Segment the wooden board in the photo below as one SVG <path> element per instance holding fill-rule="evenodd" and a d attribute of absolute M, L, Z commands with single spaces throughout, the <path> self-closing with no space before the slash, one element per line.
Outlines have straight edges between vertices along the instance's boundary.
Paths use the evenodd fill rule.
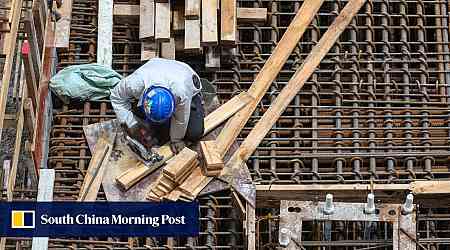
<path fill-rule="evenodd" d="M 271 55 L 257 76 L 247 93 L 251 95 L 254 99 L 254 101 L 247 105 L 228 121 L 217 138 L 217 144 L 219 150 L 222 156 L 227 152 L 229 148 L 236 139 L 259 103 L 276 77 L 293 50 L 297 45 L 300 39 L 315 16 L 324 0 L 306 0 L 303 4 L 284 34 L 273 51 Z"/>
<path fill-rule="evenodd" d="M 125 17 L 131 17 L 139 15 L 140 11 L 140 5 L 121 4 L 114 4 L 113 10 L 113 14 L 114 16 Z M 141 4 L 144 3 L 149 2 L 147 1 L 142 1 Z"/>
<path fill-rule="evenodd" d="M 180 33 L 184 31 L 185 27 L 184 20 L 185 20 L 184 15 L 184 10 L 182 9 L 174 9 L 172 13 L 172 31 L 175 33 Z"/>
<path fill-rule="evenodd" d="M 139 10 L 140 8 L 139 15 L 139 37 L 140 39 L 149 38 L 154 38 L 155 34 L 155 4 L 154 0 L 141 0 Z"/>
<path fill-rule="evenodd" d="M 8 97 L 8 93 L 11 80 L 12 73 L 12 69 L 14 61 L 15 51 L 17 39 L 17 34 L 21 12 L 22 0 L 15 0 L 12 7 L 12 12 L 11 14 L 12 18 L 10 24 L 11 28 L 10 32 L 5 34 L 5 43 L 4 45 L 6 57 L 4 63 L 2 75 L 2 82 L 0 90 L 0 131 L 2 131 L 3 127 L 4 118 L 6 109 L 6 102 Z M 0 132 L 0 142 L 2 137 Z"/>
<path fill-rule="evenodd" d="M 160 55 L 162 58 L 171 59 L 175 60 L 175 52 L 176 54 L 175 45 L 175 39 L 173 38 L 169 38 L 171 39 L 167 42 L 162 42 L 161 44 L 160 51 Z"/>
<path fill-rule="evenodd" d="M 200 46 L 201 33 L 200 20 L 196 19 L 194 20 L 186 19 L 185 22 L 185 34 L 184 45 L 184 49 L 190 52 L 199 52 L 200 50 L 201 44 Z"/>
<path fill-rule="evenodd" d="M 202 1 L 201 20 L 202 20 L 201 24 L 202 30 L 202 37 L 201 41 L 202 45 L 218 45 L 218 23 L 217 8 L 218 0 L 208 0 Z"/>
<path fill-rule="evenodd" d="M 29 43 L 26 39 L 23 43 L 21 51 L 22 56 L 23 60 L 24 72 L 26 80 L 27 90 L 28 96 L 30 97 L 32 101 L 34 106 L 37 106 L 37 93 L 38 79 L 36 79 L 36 74 L 32 59 L 33 56 L 37 56 L 30 53 L 31 52 Z"/>
<path fill-rule="evenodd" d="M 273 126 L 289 104 L 301 89 L 331 48 L 342 33 L 365 2 L 365 0 L 350 0 L 322 37 L 317 45 L 313 47 L 310 53 L 301 66 L 297 70 L 286 86 L 282 90 L 262 117 L 255 125 L 242 143 L 238 151 L 233 154 L 231 161 L 237 160 L 236 165 L 242 165 L 241 162 L 245 162 L 249 158 L 256 148 L 264 138 L 267 133 Z"/>
<path fill-rule="evenodd" d="M 157 44 L 154 39 L 148 38 L 150 39 L 145 39 L 142 41 L 141 42 L 141 61 L 145 61 L 149 60 L 153 58 L 159 57 L 159 50 Z"/>
<path fill-rule="evenodd" d="M 450 192 L 450 181 L 416 181 L 411 183 L 411 189 L 413 194 L 449 194 Z"/>
<path fill-rule="evenodd" d="M 209 46 L 205 48 L 205 67 L 206 69 L 211 71 L 219 69 L 221 64 L 220 63 L 220 51 L 221 47 L 217 46 Z"/>
<path fill-rule="evenodd" d="M 215 141 L 201 141 L 200 144 L 201 151 L 202 153 L 203 159 L 205 162 L 206 171 L 208 174 L 208 170 L 220 170 L 224 167 L 224 163 L 221 156 L 218 151 L 216 146 Z M 209 176 L 211 175 L 206 174 Z"/>
<path fill-rule="evenodd" d="M 155 39 L 158 41 L 168 41 L 170 40 L 171 30 L 170 32 L 171 24 L 170 26 L 171 20 L 171 16 L 170 3 L 157 3 L 159 2 L 155 3 Z"/>
<path fill-rule="evenodd" d="M 185 15 L 186 19 L 197 19 L 197 21 L 200 17 L 200 14 L 201 0 L 185 0 Z M 208 0 L 204 0 L 206 1 Z"/>
<path fill-rule="evenodd" d="M 97 63 L 107 66 L 112 67 L 112 38 L 113 16 L 113 0 L 99 0 L 98 9 L 98 28 L 97 51 Z"/>
<path fill-rule="evenodd" d="M 220 16 L 221 20 L 221 28 L 220 32 L 221 38 L 221 44 L 233 44 L 233 46 L 236 42 L 237 19 L 237 15 L 236 11 L 237 7 L 236 4 L 236 0 L 221 0 L 221 10 L 220 8 L 221 14 Z"/>
<path fill-rule="evenodd" d="M 210 132 L 232 116 L 246 105 L 253 101 L 253 97 L 246 92 L 242 92 L 232 98 L 225 103 L 205 117 L 204 122 L 204 136 Z"/>
<path fill-rule="evenodd" d="M 171 150 L 169 145 L 166 145 L 154 150 L 159 154 L 165 158 L 161 161 L 153 166 L 147 166 L 140 162 L 137 166 L 130 168 L 122 174 L 115 179 L 117 184 L 122 188 L 120 189 L 126 190 L 130 189 L 135 184 L 146 176 L 153 172 L 162 165 L 168 160 L 172 158 L 174 154 Z"/>
<path fill-rule="evenodd" d="M 169 176 L 174 180 L 178 177 L 184 174 L 189 167 L 190 165 L 197 157 L 198 156 L 196 152 L 186 147 L 184 149 L 167 162 L 167 164 L 163 169 L 163 173 L 167 174 Z"/>
<path fill-rule="evenodd" d="M 61 18 L 56 22 L 55 37 L 55 47 L 58 48 L 69 48 L 70 28 L 72 13 L 72 0 L 63 0 L 61 8 L 58 9 L 58 12 L 61 14 Z"/>
<path fill-rule="evenodd" d="M 112 145 L 108 143 L 107 139 L 100 138 L 97 143 L 94 151 L 88 168 L 82 185 L 80 189 L 78 200 L 82 202 L 89 201 L 95 201 L 102 182 L 103 176 L 106 169 L 108 161 L 112 151 Z"/>
<path fill-rule="evenodd" d="M 237 21 L 242 23 L 243 22 L 249 23 L 260 22 L 265 22 L 267 18 L 267 9 L 265 8 L 244 8 L 240 7 L 242 8 L 237 8 Z"/>
<path fill-rule="evenodd" d="M 55 169 L 40 169 L 40 175 L 38 187 L 37 202 L 49 202 L 53 201 L 54 182 L 55 178 Z M 48 237 L 33 237 L 32 242 L 32 250 L 44 250 L 48 249 Z"/>

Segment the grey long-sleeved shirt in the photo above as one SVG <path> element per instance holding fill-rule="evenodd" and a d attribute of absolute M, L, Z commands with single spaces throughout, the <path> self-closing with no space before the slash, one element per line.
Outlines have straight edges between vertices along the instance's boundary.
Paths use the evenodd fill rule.
<path fill-rule="evenodd" d="M 159 58 L 155 58 L 150 60 L 138 69 L 132 74 L 120 81 L 111 92 L 110 99 L 118 119 L 121 123 L 125 123 L 129 128 L 138 123 L 132 112 L 132 104 L 133 100 L 138 100 L 138 106 L 141 105 L 144 91 L 151 86 L 160 86 L 169 89 L 175 97 L 175 112 L 171 119 L 170 135 L 172 141 L 178 141 L 184 138 L 189 120 L 192 97 L 199 93 L 201 89 L 200 80 L 198 89 L 194 84 L 193 77 L 199 77 L 194 70 L 186 64 L 178 61 Z"/>

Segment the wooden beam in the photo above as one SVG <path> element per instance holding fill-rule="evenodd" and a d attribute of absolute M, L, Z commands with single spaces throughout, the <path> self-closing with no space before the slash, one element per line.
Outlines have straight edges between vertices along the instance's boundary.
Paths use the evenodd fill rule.
<path fill-rule="evenodd" d="M 98 9 L 98 28 L 97 51 L 97 63 L 110 67 L 112 66 L 112 37 L 113 15 L 113 0 L 99 0 Z"/>
<path fill-rule="evenodd" d="M 257 106 L 276 77 L 293 50 L 297 45 L 300 39 L 315 16 L 324 0 L 306 0 L 303 4 L 272 53 L 259 73 L 247 93 L 254 97 L 254 101 L 241 110 L 227 122 L 216 140 L 221 155 L 225 154 L 236 139 L 242 129 L 245 125 Z"/>
<path fill-rule="evenodd" d="M 37 32 L 36 32 L 34 19 L 30 10 L 25 13 L 24 21 L 24 25 L 27 36 L 27 42 L 28 40 L 30 53 L 32 55 L 31 60 L 33 66 L 35 77 L 35 79 L 39 82 L 40 78 L 39 74 L 41 70 L 41 59 L 42 61 L 40 46 L 39 48 L 38 36 Z"/>
<path fill-rule="evenodd" d="M 256 250 L 256 219 L 255 208 L 254 208 L 248 203 L 246 203 L 246 221 L 245 219 L 246 225 L 247 247 L 248 250 Z"/>
<path fill-rule="evenodd" d="M 221 44 L 230 44 L 234 45 L 236 43 L 237 17 L 236 8 L 237 10 L 236 1 L 237 0 L 221 0 L 221 10 L 220 8 L 221 14 L 221 29 L 220 33 L 221 37 Z"/>
<path fill-rule="evenodd" d="M 10 160 L 4 160 L 3 165 L 3 186 L 0 187 L 1 188 L 6 190 L 8 187 L 9 178 L 10 174 L 11 162 Z"/>
<path fill-rule="evenodd" d="M 146 166 L 145 164 L 141 163 L 137 166 L 131 168 L 116 178 L 116 182 L 123 190 L 127 190 L 143 178 L 153 172 L 166 162 L 173 157 L 173 153 L 169 145 L 165 145 L 161 147 L 154 150 L 160 155 L 163 156 L 163 160 L 151 166 Z"/>
<path fill-rule="evenodd" d="M 297 70 L 286 86 L 282 90 L 262 117 L 253 128 L 242 143 L 238 150 L 235 152 L 230 160 L 232 166 L 241 166 L 253 153 L 257 147 L 264 138 L 269 130 L 270 130 L 287 107 L 319 65 L 321 61 L 332 47 L 336 41 L 358 12 L 366 0 L 350 0 L 322 37 L 317 45 L 313 47 L 310 53 L 301 66 Z"/>
<path fill-rule="evenodd" d="M 124 4 L 114 4 L 113 9 L 113 14 L 114 16 L 129 17 L 139 16 L 140 12 L 140 5 Z M 142 1 L 141 4 L 148 2 L 149 1 Z"/>
<path fill-rule="evenodd" d="M 32 61 L 32 57 L 38 55 L 31 54 L 30 51 L 30 47 L 29 43 L 26 39 L 23 43 L 22 47 L 21 52 L 23 59 L 24 72 L 26 80 L 27 90 L 28 95 L 30 98 L 34 107 L 36 107 L 37 106 L 38 90 L 37 91 L 38 85 L 38 79 L 36 79 L 36 70 Z"/>
<path fill-rule="evenodd" d="M 185 0 L 185 14 L 186 19 L 193 19 L 197 20 L 200 18 L 200 14 L 201 0 Z"/>
<path fill-rule="evenodd" d="M 205 117 L 204 122 L 204 136 L 210 132 L 232 116 L 236 113 L 254 100 L 252 96 L 251 96 L 246 92 L 242 92 L 235 96 L 212 112 Z"/>
<path fill-rule="evenodd" d="M 31 98 L 26 98 L 25 102 L 24 111 L 24 117 L 25 125 L 27 128 L 29 132 L 31 138 L 33 137 L 34 129 L 36 122 L 36 116 L 35 111 Z"/>
<path fill-rule="evenodd" d="M 55 47 L 58 48 L 69 48 L 70 29 L 72 13 L 72 0 L 63 0 L 62 5 L 58 10 L 61 15 L 61 17 L 56 23 L 56 27 L 55 32 L 56 36 Z"/>
<path fill-rule="evenodd" d="M 171 14 L 170 3 L 158 3 L 158 1 L 155 5 L 155 39 L 158 41 L 169 41 L 170 39 L 171 33 L 170 31 L 171 27 L 170 22 L 171 24 Z"/>
<path fill-rule="evenodd" d="M 154 0 L 142 0 L 140 1 L 139 12 L 139 37 L 140 39 L 149 38 L 154 38 L 155 36 L 155 4 Z"/>
<path fill-rule="evenodd" d="M 237 21 L 242 23 L 246 23 L 265 22 L 267 19 L 267 9 L 265 8 L 244 8 L 240 7 L 242 8 L 237 8 Z"/>
<path fill-rule="evenodd" d="M 156 57 L 159 57 L 159 50 L 157 44 L 154 39 L 148 38 L 150 39 L 145 39 L 142 41 L 141 42 L 141 61 L 146 61 Z"/>
<path fill-rule="evenodd" d="M 106 139 L 100 137 L 95 146 L 95 148 L 91 159 L 82 185 L 79 192 L 78 201 L 83 202 L 95 201 L 103 179 L 104 173 L 107 167 L 108 161 L 112 151 L 113 147 Z"/>
<path fill-rule="evenodd" d="M 182 9 L 174 9 L 172 13 L 172 31 L 175 33 L 180 33 L 184 31 L 185 27 L 184 20 L 185 20 L 184 15 L 184 10 Z"/>
<path fill-rule="evenodd" d="M 40 175 L 38 187 L 37 202 L 49 202 L 53 201 L 54 182 L 55 178 L 55 169 L 40 169 Z M 49 237 L 33 237 L 32 242 L 32 250 L 48 250 L 48 243 Z"/>
<path fill-rule="evenodd" d="M 192 52 L 196 53 L 200 51 L 201 46 L 200 43 L 201 37 L 201 33 L 200 20 L 196 19 L 190 20 L 192 19 L 186 19 L 185 22 L 185 32 L 184 49 L 188 51 L 188 52 Z"/>
<path fill-rule="evenodd" d="M 216 146 L 214 141 L 201 141 L 200 143 L 200 147 L 202 155 L 203 161 L 204 159 L 204 172 L 206 176 L 216 176 L 220 173 L 224 166 L 224 163 L 221 156 L 217 150 Z"/>
<path fill-rule="evenodd" d="M 416 181 L 411 183 L 411 190 L 413 194 L 450 194 L 450 181 L 441 181 L 438 180 L 434 181 Z"/>
<path fill-rule="evenodd" d="M 218 23 L 217 8 L 218 0 L 203 0 L 202 3 L 201 17 L 202 23 L 201 22 L 202 30 L 202 45 L 218 45 Z"/>
<path fill-rule="evenodd" d="M 166 166 L 163 169 L 163 173 L 169 176 L 173 179 L 178 179 L 176 178 L 184 174 L 189 166 L 197 157 L 198 156 L 196 152 L 186 147 L 185 147 L 182 151 L 177 154 L 177 157 L 175 157 L 168 161 Z"/>
<path fill-rule="evenodd" d="M 5 51 L 6 57 L 4 62 L 4 66 L 2 74 L 2 82 L 0 90 L 0 140 L 1 142 L 3 128 L 4 118 L 5 114 L 9 88 L 11 80 L 13 63 L 14 63 L 14 58 L 16 55 L 15 51 L 17 39 L 17 35 L 21 13 L 22 0 L 15 0 L 12 8 L 12 13 L 11 28 L 10 32 L 5 34 Z"/>
<path fill-rule="evenodd" d="M 175 43 L 175 39 L 173 38 L 169 38 L 171 39 L 167 42 L 162 42 L 161 45 L 160 51 L 160 55 L 162 58 L 171 59 L 175 59 L 176 54 Z"/>

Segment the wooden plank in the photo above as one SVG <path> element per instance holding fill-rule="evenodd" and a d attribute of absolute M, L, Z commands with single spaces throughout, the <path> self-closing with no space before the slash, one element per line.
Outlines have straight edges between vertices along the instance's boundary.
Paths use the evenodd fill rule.
<path fill-rule="evenodd" d="M 212 112 L 205 117 L 204 122 L 204 136 L 210 132 L 214 129 L 232 116 L 246 105 L 250 103 L 255 99 L 246 92 L 242 92 L 235 96 Z"/>
<path fill-rule="evenodd" d="M 411 189 L 413 194 L 446 194 L 450 193 L 450 181 L 441 181 L 437 180 L 435 181 L 416 181 L 411 183 Z"/>
<path fill-rule="evenodd" d="M 255 208 L 253 207 L 248 203 L 246 203 L 246 227 L 247 245 L 247 249 L 250 250 L 255 250 L 256 248 L 256 221 Z"/>
<path fill-rule="evenodd" d="M 112 151 L 112 146 L 107 140 L 100 137 L 96 145 L 91 159 L 82 185 L 79 192 L 78 201 L 82 202 L 95 201 L 103 178 L 104 172 L 107 166 L 109 157 Z"/>
<path fill-rule="evenodd" d="M 220 51 L 221 47 L 217 46 L 208 46 L 207 48 L 206 46 L 205 57 L 205 68 L 208 70 L 216 70 L 220 68 Z"/>
<path fill-rule="evenodd" d="M 31 98 L 26 98 L 25 102 L 24 111 L 25 126 L 27 127 L 29 133 L 31 138 L 33 137 L 34 129 L 34 127 L 36 123 L 36 118 L 35 111 Z"/>
<path fill-rule="evenodd" d="M 208 170 L 220 170 L 224 167 L 224 163 L 221 156 L 217 150 L 216 146 L 215 141 L 201 141 L 200 143 L 200 147 L 201 151 L 205 164 L 206 175 L 209 176 L 213 176 L 208 174 Z"/>
<path fill-rule="evenodd" d="M 160 51 L 160 55 L 162 58 L 171 59 L 175 60 L 175 55 L 176 51 L 175 46 L 175 40 L 174 38 L 170 38 L 169 42 L 162 42 L 161 45 Z"/>
<path fill-rule="evenodd" d="M 141 42 L 141 61 L 146 61 L 159 56 L 159 52 L 157 44 L 154 39 L 146 39 L 142 41 Z"/>
<path fill-rule="evenodd" d="M 185 14 L 186 19 L 197 19 L 197 21 L 200 17 L 200 14 L 201 0 L 185 0 Z M 204 0 L 206 1 L 208 0 Z"/>
<path fill-rule="evenodd" d="M 267 19 L 267 9 L 265 8 L 245 8 L 239 7 L 241 8 L 237 8 L 237 21 L 240 22 L 252 23 L 259 22 L 265 22 Z"/>
<path fill-rule="evenodd" d="M 32 57 L 37 55 L 30 53 L 30 47 L 29 43 L 26 39 L 23 43 L 22 47 L 21 52 L 23 59 L 23 63 L 25 76 L 26 80 L 27 90 L 28 95 L 30 98 L 34 107 L 36 107 L 37 106 L 38 90 L 37 91 L 38 83 L 38 79 L 36 79 L 36 74 L 34 66 L 32 61 Z"/>
<path fill-rule="evenodd" d="M 53 201 L 53 194 L 55 175 L 55 169 L 40 169 L 40 175 L 38 187 L 37 202 L 49 202 Z M 32 250 L 48 250 L 48 243 L 49 237 L 33 237 L 32 242 Z"/>
<path fill-rule="evenodd" d="M 289 104 L 297 94 L 315 70 L 339 37 L 365 2 L 365 0 L 350 0 L 322 37 L 317 45 L 313 47 L 310 53 L 301 66 L 297 70 L 286 86 L 282 90 L 262 117 L 253 128 L 242 143 L 239 149 L 233 155 L 230 161 L 234 166 L 239 166 L 249 158 L 256 148 L 264 138 L 267 133 L 273 126 Z"/>
<path fill-rule="evenodd" d="M 56 27 L 55 32 L 56 36 L 55 47 L 58 48 L 69 48 L 70 29 L 72 13 L 72 0 L 65 0 L 62 2 L 62 6 L 58 9 L 59 14 L 60 12 L 61 17 L 56 23 Z"/>
<path fill-rule="evenodd" d="M 0 132 L 3 130 L 3 126 L 5 113 L 6 109 L 6 102 L 8 97 L 8 93 L 11 80 L 12 73 L 12 69 L 14 62 L 15 51 L 17 39 L 17 35 L 19 23 L 21 12 L 22 0 L 15 0 L 12 9 L 12 19 L 10 24 L 11 28 L 10 32 L 5 34 L 5 51 L 6 57 L 4 62 L 4 66 L 2 74 L 2 82 L 0 90 Z M 0 141 L 2 137 L 2 133 L 0 133 Z"/>
<path fill-rule="evenodd" d="M 4 160 L 3 165 L 3 186 L 1 188 L 6 190 L 8 186 L 8 182 L 10 174 L 11 161 L 9 160 Z"/>
<path fill-rule="evenodd" d="M 284 34 L 273 51 L 271 55 L 257 76 L 247 93 L 251 95 L 254 99 L 254 101 L 247 105 L 228 121 L 217 138 L 217 144 L 220 152 L 222 156 L 227 152 L 229 148 L 236 139 L 242 129 L 245 125 L 257 106 L 276 77 L 289 56 L 296 46 L 322 4 L 324 0 L 306 0 L 303 4 Z"/>
<path fill-rule="evenodd" d="M 38 39 L 38 35 L 35 28 L 35 23 L 31 12 L 27 11 L 25 14 L 24 20 L 24 24 L 25 30 L 27 34 L 27 40 L 29 44 L 29 48 L 31 56 L 32 54 L 31 60 L 33 67 L 35 75 L 36 80 L 39 82 L 40 78 L 41 64 L 42 57 L 41 56 L 39 44 Z"/>
<path fill-rule="evenodd" d="M 201 22 L 202 30 L 202 40 L 201 38 L 202 45 L 218 45 L 218 23 L 217 8 L 218 0 L 207 0 L 202 2 L 201 16 L 202 24 Z"/>
<path fill-rule="evenodd" d="M 155 150 L 159 155 L 163 156 L 163 160 L 151 167 L 147 167 L 142 163 L 139 165 L 131 168 L 116 178 L 116 182 L 123 190 L 127 190 L 143 178 L 154 171 L 162 165 L 167 161 L 172 158 L 174 154 L 171 150 L 169 145 L 165 145 Z"/>
<path fill-rule="evenodd" d="M 155 4 L 154 0 L 141 0 L 139 10 L 139 37 L 140 39 L 149 38 L 154 38 L 155 34 Z"/>
<path fill-rule="evenodd" d="M 237 10 L 236 1 L 237 0 L 221 0 L 221 17 L 220 15 L 221 21 L 221 29 L 220 33 L 221 37 L 221 44 L 230 44 L 234 45 L 236 43 L 237 17 L 236 8 Z"/>
<path fill-rule="evenodd" d="M 171 34 L 170 30 L 171 26 L 170 24 L 171 22 L 171 18 L 170 3 L 156 3 L 155 6 L 155 39 L 158 41 L 169 41 L 170 39 Z"/>
<path fill-rule="evenodd" d="M 97 51 L 97 63 L 107 66 L 112 67 L 112 38 L 113 16 L 113 0 L 99 0 L 98 9 L 98 28 Z"/>
<path fill-rule="evenodd" d="M 179 33 L 183 32 L 185 28 L 184 21 L 185 21 L 184 16 L 184 10 L 182 9 L 174 9 L 172 13 L 172 31 L 175 33 Z"/>
<path fill-rule="evenodd" d="M 24 104 L 26 98 L 22 98 L 19 108 L 17 116 L 18 116 L 15 141 L 14 150 L 10 172 L 8 180 L 7 195 L 7 201 L 12 201 L 16 182 L 17 171 L 19 162 L 20 152 L 21 154 L 22 137 L 24 125 Z M 24 81 L 22 79 L 20 87 L 22 90 L 23 96 L 26 96 L 26 89 Z"/>
<path fill-rule="evenodd" d="M 140 5 L 124 4 L 114 4 L 113 9 L 113 13 L 114 17 L 118 16 L 119 17 L 128 17 L 128 18 L 141 15 L 140 14 Z M 141 0 L 141 5 L 148 2 L 143 0 L 142 2 Z"/>
<path fill-rule="evenodd" d="M 186 147 L 174 157 L 167 162 L 167 164 L 163 169 L 163 173 L 167 174 L 169 176 L 174 180 L 185 173 L 189 166 L 197 157 L 198 156 L 196 152 Z"/>
<path fill-rule="evenodd" d="M 196 19 L 195 20 L 187 19 L 185 21 L 185 32 L 184 49 L 190 52 L 199 52 L 201 47 L 200 43 L 201 37 L 200 20 Z"/>

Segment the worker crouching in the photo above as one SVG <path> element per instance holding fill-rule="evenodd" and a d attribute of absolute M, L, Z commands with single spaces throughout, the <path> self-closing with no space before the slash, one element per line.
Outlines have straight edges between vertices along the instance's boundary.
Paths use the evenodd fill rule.
<path fill-rule="evenodd" d="M 119 82 L 111 92 L 111 102 L 118 119 L 122 124 L 126 125 L 129 136 L 139 141 L 149 149 L 154 145 L 161 145 L 169 142 L 173 151 L 177 153 L 184 148 L 184 140 L 196 142 L 202 137 L 204 130 L 204 111 L 201 93 L 201 82 L 199 77 L 191 67 L 184 63 L 178 61 L 159 58 L 155 58 L 150 60 L 133 73 Z"/>

